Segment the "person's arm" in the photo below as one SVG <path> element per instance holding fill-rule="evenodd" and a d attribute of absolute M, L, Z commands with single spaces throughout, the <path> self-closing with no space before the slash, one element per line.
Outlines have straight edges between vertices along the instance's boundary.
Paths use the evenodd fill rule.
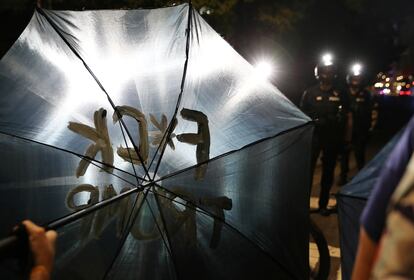
<path fill-rule="evenodd" d="M 309 110 L 310 110 L 309 106 L 310 108 L 308 101 L 308 91 L 306 90 L 303 94 L 301 98 L 300 105 L 300 109 L 305 113 L 309 115 Z"/>
<path fill-rule="evenodd" d="M 312 119 L 312 120 L 317 121 L 317 117 L 314 110 L 314 107 L 311 102 L 312 95 L 311 90 L 307 90 L 303 93 L 300 104 L 300 108 L 306 115 Z"/>
<path fill-rule="evenodd" d="M 345 119 L 346 123 L 345 126 L 345 130 L 344 141 L 347 146 L 349 146 L 352 140 L 353 128 L 353 116 L 351 110 L 351 102 L 349 94 L 344 93 L 346 92 L 341 92 L 342 96 L 341 95 L 343 110 L 345 114 Z"/>
<path fill-rule="evenodd" d="M 360 230 L 358 248 L 354 264 L 352 275 L 352 280 L 360 280 L 369 279 L 373 265 L 378 246 L 378 244 L 371 239 L 363 227 L 362 226 Z"/>
<path fill-rule="evenodd" d="M 38 226 L 29 220 L 26 220 L 22 222 L 25 227 L 27 231 L 31 250 L 33 255 L 34 261 L 34 265 L 31 271 L 30 276 L 30 280 L 46 280 L 50 279 L 50 275 L 53 267 L 55 252 L 55 243 L 57 236 L 56 231 L 51 230 L 47 231 L 43 228 Z"/>
<path fill-rule="evenodd" d="M 403 134 L 391 153 L 386 160 L 382 169 L 361 216 L 361 229 L 356 259 L 354 263 L 354 270 L 352 279 L 368 279 L 369 275 L 364 273 L 370 273 L 379 241 L 385 225 L 386 210 L 391 197 L 406 169 L 406 167 L 414 150 L 414 118 L 413 116 Z"/>

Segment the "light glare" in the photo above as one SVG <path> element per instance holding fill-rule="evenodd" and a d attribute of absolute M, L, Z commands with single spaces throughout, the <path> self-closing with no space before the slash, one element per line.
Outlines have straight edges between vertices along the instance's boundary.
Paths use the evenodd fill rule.
<path fill-rule="evenodd" d="M 327 53 L 322 56 L 322 61 L 324 65 L 325 66 L 329 66 L 333 64 L 333 56 L 329 53 Z"/>
<path fill-rule="evenodd" d="M 255 70 L 257 75 L 262 78 L 267 79 L 271 76 L 273 72 L 273 68 L 271 64 L 265 61 L 261 61 L 255 65 Z"/>
<path fill-rule="evenodd" d="M 353 65 L 351 69 L 352 69 L 352 71 L 353 75 L 357 76 L 361 74 L 362 66 L 361 64 L 357 63 Z"/>

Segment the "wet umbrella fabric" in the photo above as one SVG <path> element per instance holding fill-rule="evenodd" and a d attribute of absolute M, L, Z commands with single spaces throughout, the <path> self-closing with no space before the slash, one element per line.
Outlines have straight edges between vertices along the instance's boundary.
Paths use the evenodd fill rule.
<path fill-rule="evenodd" d="M 0 63 L 0 149 L 2 156 L 0 196 L 2 212 L 7 212 L 0 221 L 3 236 L 15 224 L 25 217 L 45 224 L 135 188 L 140 190 L 59 229 L 58 251 L 55 273 L 57 279 L 144 278 L 149 279 L 217 279 L 263 277 L 268 274 L 281 279 L 304 279 L 308 272 L 308 225 L 309 147 L 313 130 L 308 118 L 272 85 L 254 74 L 253 68 L 242 58 L 188 5 L 151 10 L 62 11 L 36 10 L 28 26 Z"/>

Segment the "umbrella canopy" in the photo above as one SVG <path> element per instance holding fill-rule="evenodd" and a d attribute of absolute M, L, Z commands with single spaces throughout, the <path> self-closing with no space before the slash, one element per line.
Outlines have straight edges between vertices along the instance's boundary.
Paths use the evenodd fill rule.
<path fill-rule="evenodd" d="M 270 83 L 255 74 L 253 67 L 231 48 L 187 3 L 179 6 L 149 10 L 58 11 L 37 9 L 28 26 L 0 63 L 0 149 L 2 160 L 0 183 L 2 216 L 0 223 L 3 236 L 14 225 L 26 217 L 45 225 L 56 224 L 78 212 L 101 205 L 101 201 L 114 201 L 59 228 L 55 274 L 56 279 L 195 279 L 224 279 L 262 277 L 270 275 L 279 279 L 303 279 L 308 277 L 309 200 L 311 121 Z"/>
<path fill-rule="evenodd" d="M 392 138 L 370 162 L 347 184 L 343 187 L 337 195 L 338 211 L 338 215 L 340 230 L 341 264 L 342 277 L 350 280 L 358 245 L 360 225 L 360 217 L 373 188 L 377 180 L 381 173 L 381 170 L 388 157 L 400 138 L 404 129 L 402 129 Z"/>

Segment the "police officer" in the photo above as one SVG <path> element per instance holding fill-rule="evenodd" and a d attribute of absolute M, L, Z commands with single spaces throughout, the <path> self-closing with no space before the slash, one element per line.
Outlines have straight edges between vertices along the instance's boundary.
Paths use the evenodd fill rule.
<path fill-rule="evenodd" d="M 341 171 L 339 184 L 342 185 L 346 183 L 349 169 L 349 157 L 351 149 L 354 153 L 358 170 L 361 170 L 365 163 L 365 152 L 370 129 L 372 124 L 371 120 L 373 100 L 372 100 L 370 92 L 364 88 L 364 76 L 362 70 L 362 66 L 359 64 L 354 64 L 347 75 L 346 79 L 348 87 L 346 91 L 349 101 L 352 118 L 352 133 L 350 145 L 345 145 L 344 149 L 343 149 L 340 162 L 341 164 Z"/>
<path fill-rule="evenodd" d="M 302 97 L 300 108 L 315 122 L 315 128 L 312 146 L 312 175 L 320 153 L 322 153 L 322 175 L 320 185 L 321 189 L 319 199 L 319 213 L 326 216 L 330 213 L 327 207 L 329 199 L 329 193 L 333 183 L 334 177 L 334 171 L 337 157 L 344 140 L 347 121 L 348 103 L 346 97 L 334 85 L 334 81 L 336 77 L 336 68 L 330 55 L 325 55 L 315 68 L 315 76 L 318 81 L 318 84 L 306 90 Z"/>

